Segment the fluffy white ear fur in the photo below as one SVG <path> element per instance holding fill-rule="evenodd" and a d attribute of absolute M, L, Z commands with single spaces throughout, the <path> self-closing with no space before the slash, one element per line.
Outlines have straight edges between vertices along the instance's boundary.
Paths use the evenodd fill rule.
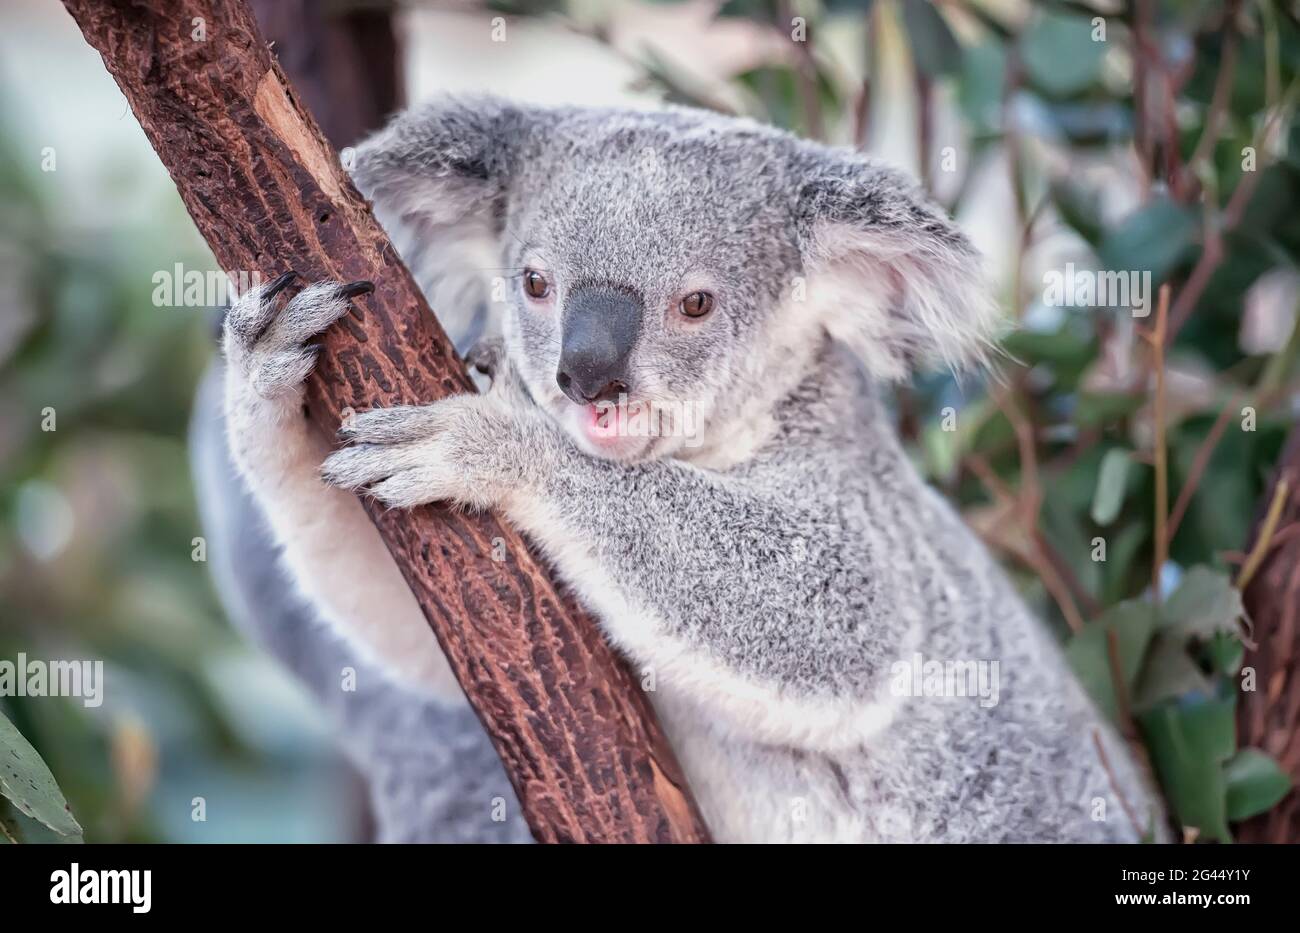
<path fill-rule="evenodd" d="M 987 364 L 1002 320 L 984 280 L 980 257 L 956 226 L 923 201 L 913 185 L 900 174 L 868 164 L 862 165 L 867 178 L 862 188 L 839 180 L 828 195 L 823 188 L 803 241 L 808 298 L 827 331 L 851 349 L 877 378 L 904 380 L 916 363 L 944 365 L 957 372 Z"/>
<path fill-rule="evenodd" d="M 498 100 L 477 99 L 448 99 L 406 112 L 358 147 L 351 175 L 358 187 L 373 203 L 376 217 L 385 228 L 458 349 L 464 352 L 477 338 L 498 332 L 500 323 L 491 298 L 492 278 L 500 273 L 494 215 L 507 183 L 497 124 L 507 112 Z"/>
<path fill-rule="evenodd" d="M 375 215 L 392 240 L 458 351 L 463 353 L 481 337 L 498 335 L 500 330 L 500 313 L 492 299 L 493 277 L 501 274 L 496 238 L 488 211 L 474 209 L 458 216 L 447 212 L 448 202 L 443 200 L 444 210 L 434 213 L 404 213 L 399 205 L 380 197 L 374 201 Z M 444 189 L 421 196 L 428 202 L 437 202 L 445 197 Z"/>

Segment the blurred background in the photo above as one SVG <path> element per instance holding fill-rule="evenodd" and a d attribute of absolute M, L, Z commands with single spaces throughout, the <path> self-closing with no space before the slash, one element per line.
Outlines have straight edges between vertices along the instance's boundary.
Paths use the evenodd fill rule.
<path fill-rule="evenodd" d="M 258 6 L 289 74 L 330 73 L 332 57 L 371 49 L 370 73 L 394 76 L 389 98 L 414 103 L 445 90 L 487 90 L 534 102 L 654 107 L 670 102 L 744 114 L 907 166 L 974 238 L 1011 326 L 1000 379 L 987 387 L 936 373 L 897 393 L 899 428 L 926 475 L 956 501 L 1060 637 L 1084 682 L 1152 769 L 1187 840 L 1300 839 L 1297 634 L 1300 580 L 1300 442 L 1287 442 L 1296 414 L 1300 232 L 1300 151 L 1292 115 L 1300 90 L 1299 6 L 1278 0 L 1044 0 L 714 0 L 394 3 L 298 1 Z M 0 711 L 44 759 L 90 841 L 314 841 L 370 838 L 367 796 L 317 703 L 278 664 L 229 626 L 210 582 L 187 458 L 186 427 L 196 386 L 214 348 L 214 308 L 155 303 L 158 272 L 217 268 L 103 64 L 56 0 L 8 0 L 0 20 L 0 658 L 102 658 L 109 684 L 101 708 L 66 699 L 0 697 Z M 1060 307 L 1046 284 L 1068 270 L 1144 272 L 1170 289 L 1166 313 L 1135 318 L 1128 307 Z M 356 91 L 324 85 L 303 95 L 337 146 L 384 114 L 343 112 Z M 302 20 L 325 25 L 329 40 L 304 49 Z M 193 818 L 201 796 L 209 819 Z"/>

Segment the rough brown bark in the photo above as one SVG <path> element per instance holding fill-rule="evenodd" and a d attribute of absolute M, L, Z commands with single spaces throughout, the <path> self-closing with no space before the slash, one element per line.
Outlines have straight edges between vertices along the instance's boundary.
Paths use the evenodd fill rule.
<path fill-rule="evenodd" d="M 224 269 L 275 275 L 293 267 L 306 281 L 371 279 L 377 290 L 359 303 L 360 318 L 348 317 L 328 333 L 308 394 L 311 419 L 332 437 L 344 410 L 419 403 L 475 389 L 417 287 L 270 53 L 245 2 L 215 0 L 63 0 L 89 42 L 100 53 L 175 182 L 195 223 Z M 368 510 L 410 586 L 505 765 L 535 836 L 541 841 L 707 841 L 707 832 L 645 696 L 622 661 L 608 648 L 590 617 L 558 589 L 515 531 L 494 516 L 466 517 L 438 507 L 391 513 L 367 501 Z M 492 561 L 496 541 L 503 543 L 509 559 Z"/>
<path fill-rule="evenodd" d="M 1237 721 L 1240 747 L 1260 747 L 1277 759 L 1296 785 L 1300 785 L 1300 624 L 1300 536 L 1278 533 L 1300 523 L 1300 426 L 1292 431 L 1264 497 L 1246 552 L 1253 548 L 1280 479 L 1287 480 L 1286 500 L 1272 540 L 1274 544 L 1245 589 L 1243 599 L 1252 623 L 1257 650 L 1247 651 L 1243 663 L 1256 671 L 1256 691 L 1240 693 Z M 1293 789 L 1275 808 L 1238 826 L 1236 837 L 1241 842 L 1300 843 L 1300 793 Z"/>
<path fill-rule="evenodd" d="M 343 4 L 313 0 L 249 0 L 257 24 L 302 103 L 336 149 L 355 144 L 367 134 L 381 128 L 386 118 L 402 107 L 403 95 L 401 52 L 395 29 L 393 4 L 379 3 L 359 9 Z M 300 678 L 309 690 L 334 689 L 334 683 L 321 683 L 321 673 L 312 666 L 315 659 L 333 648 L 321 642 L 319 628 L 304 616 L 267 613 L 246 618 L 262 647 L 274 654 L 284 668 Z M 373 805 L 375 797 L 395 794 L 393 784 L 348 768 L 347 785 L 354 802 L 357 841 L 374 841 L 377 835 Z"/>

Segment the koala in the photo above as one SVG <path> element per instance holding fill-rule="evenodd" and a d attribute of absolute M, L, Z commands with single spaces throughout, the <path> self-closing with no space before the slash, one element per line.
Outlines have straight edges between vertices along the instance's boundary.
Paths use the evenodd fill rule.
<path fill-rule="evenodd" d="M 267 518 L 294 581 L 330 624 L 395 677 L 453 705 L 465 702 L 413 598 L 361 507 L 357 493 L 401 509 L 435 501 L 498 511 L 523 531 L 598 619 L 605 635 L 654 686 L 650 695 L 715 839 L 734 842 L 1111 842 L 1163 836 L 1163 817 L 1144 774 L 1073 678 L 1058 647 L 954 509 L 922 480 L 899 442 L 887 405 L 888 389 L 922 365 L 979 368 L 994 348 L 999 319 L 982 283 L 979 257 L 964 234 L 903 174 L 849 149 L 826 147 L 750 121 L 682 108 L 648 112 L 529 106 L 479 97 L 443 99 L 405 112 L 357 149 L 353 174 L 441 316 L 461 338 L 482 337 L 470 358 L 491 380 L 485 393 L 357 414 L 334 441 L 316 433 L 302 415 L 302 384 L 315 359 L 310 340 L 347 312 L 369 283 L 294 283 L 290 273 L 239 298 L 224 323 L 226 425 L 232 459 Z"/>

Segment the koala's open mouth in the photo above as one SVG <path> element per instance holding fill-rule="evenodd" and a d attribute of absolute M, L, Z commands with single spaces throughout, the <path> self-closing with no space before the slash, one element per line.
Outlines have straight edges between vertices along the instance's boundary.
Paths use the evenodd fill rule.
<path fill-rule="evenodd" d="M 604 400 L 581 405 L 566 400 L 562 420 L 583 449 L 594 455 L 614 460 L 627 461 L 642 459 L 648 455 L 661 433 L 660 426 L 654 416 L 654 406 L 648 402 L 630 399 L 624 395 L 616 400 Z"/>

